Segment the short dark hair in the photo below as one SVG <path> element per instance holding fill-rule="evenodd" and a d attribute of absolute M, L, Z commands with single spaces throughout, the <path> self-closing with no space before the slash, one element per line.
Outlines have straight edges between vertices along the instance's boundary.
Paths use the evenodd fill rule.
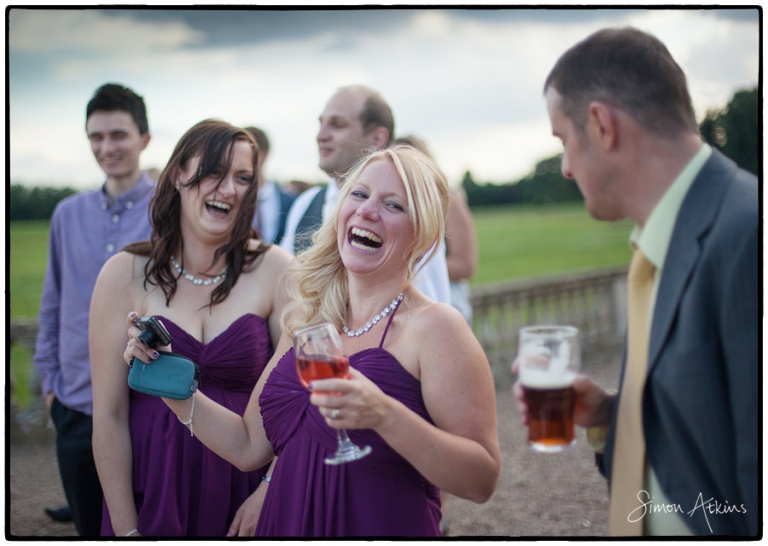
<path fill-rule="evenodd" d="M 389 134 L 387 146 L 391 145 L 394 140 L 395 129 L 394 124 L 394 118 L 390 106 L 377 91 L 366 87 L 360 86 L 366 93 L 366 97 L 359 117 L 362 124 L 364 135 L 380 127 L 387 129 Z"/>
<path fill-rule="evenodd" d="M 124 111 L 130 114 L 137 126 L 140 134 L 143 135 L 149 132 L 148 122 L 145 104 L 143 98 L 130 89 L 122 85 L 114 83 L 107 83 L 98 88 L 88 103 L 86 110 L 86 123 L 93 112 L 100 111 Z"/>
<path fill-rule="evenodd" d="M 698 132 L 695 116 L 684 73 L 661 41 L 649 34 L 631 27 L 602 29 L 573 46 L 560 57 L 545 81 L 544 93 L 552 86 L 562 98 L 561 106 L 564 114 L 571 119 L 578 130 L 583 131 L 586 123 L 590 101 L 600 101 L 622 109 L 649 130 L 661 136 L 675 136 L 688 131 Z"/>
<path fill-rule="evenodd" d="M 257 127 L 250 126 L 243 128 L 248 132 L 249 132 L 254 139 L 258 147 L 260 155 L 266 156 L 269 152 L 270 146 L 269 140 L 265 132 Z"/>

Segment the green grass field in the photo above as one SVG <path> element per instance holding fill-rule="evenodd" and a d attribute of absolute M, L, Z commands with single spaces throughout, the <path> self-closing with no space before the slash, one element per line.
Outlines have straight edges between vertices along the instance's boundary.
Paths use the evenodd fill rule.
<path fill-rule="evenodd" d="M 479 247 L 479 263 L 477 273 L 471 282 L 473 286 L 501 281 L 627 264 L 631 256 L 628 241 L 631 223 L 627 221 L 616 223 L 598 222 L 590 217 L 581 203 L 567 205 L 487 208 L 473 211 Z M 10 255 L 9 270 L 11 319 L 21 317 L 36 318 L 39 310 L 40 295 L 47 262 L 48 244 L 48 222 L 42 221 L 10 222 Z M 29 374 L 30 356 L 22 347 L 14 347 L 11 353 L 11 370 L 18 383 L 13 398 L 22 405 L 31 400 L 26 379 Z"/>
<path fill-rule="evenodd" d="M 48 239 L 49 221 L 16 221 L 10 223 L 10 256 L 9 260 L 10 306 L 10 318 L 23 317 L 35 318 L 39 312 L 40 297 L 48 255 Z"/>
<path fill-rule="evenodd" d="M 470 283 L 474 286 L 494 282 L 627 264 L 632 256 L 628 241 L 632 225 L 629 221 L 614 223 L 600 222 L 591 218 L 582 204 L 565 205 L 485 208 L 473 211 L 480 255 L 477 273 Z"/>

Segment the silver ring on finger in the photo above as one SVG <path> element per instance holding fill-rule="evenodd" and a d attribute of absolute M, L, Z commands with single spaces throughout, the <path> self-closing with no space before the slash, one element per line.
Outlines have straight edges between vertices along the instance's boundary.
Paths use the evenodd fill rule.
<path fill-rule="evenodd" d="M 338 408 L 334 409 L 333 409 L 330 416 L 331 419 L 334 420 L 338 419 L 339 417 L 340 412 Z"/>

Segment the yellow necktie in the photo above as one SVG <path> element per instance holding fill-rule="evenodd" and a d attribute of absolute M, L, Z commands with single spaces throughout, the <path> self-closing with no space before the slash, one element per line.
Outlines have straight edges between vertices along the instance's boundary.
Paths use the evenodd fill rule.
<path fill-rule="evenodd" d="M 642 536 L 643 530 L 642 510 L 634 512 L 639 506 L 638 493 L 642 490 L 645 464 L 645 442 L 642 425 L 642 394 L 647 372 L 649 333 L 649 311 L 653 288 L 654 266 L 640 250 L 636 247 L 631 264 L 628 277 L 628 297 L 629 311 L 627 361 L 619 402 L 611 477 L 610 520 L 610 535 L 615 536 Z"/>

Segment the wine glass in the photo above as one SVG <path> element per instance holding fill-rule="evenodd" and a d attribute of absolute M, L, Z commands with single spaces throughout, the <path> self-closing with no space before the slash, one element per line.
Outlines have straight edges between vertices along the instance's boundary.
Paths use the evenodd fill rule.
<path fill-rule="evenodd" d="M 335 327 L 329 323 L 324 323 L 299 330 L 294 335 L 294 350 L 298 376 L 306 388 L 313 380 L 333 378 L 347 378 L 349 373 L 349 359 L 344 353 L 342 342 Z M 344 429 L 337 429 L 338 448 L 335 454 L 331 457 L 324 459 L 326 464 L 335 465 L 357 460 L 369 454 L 372 450 L 370 446 L 360 447 L 352 443 Z"/>

